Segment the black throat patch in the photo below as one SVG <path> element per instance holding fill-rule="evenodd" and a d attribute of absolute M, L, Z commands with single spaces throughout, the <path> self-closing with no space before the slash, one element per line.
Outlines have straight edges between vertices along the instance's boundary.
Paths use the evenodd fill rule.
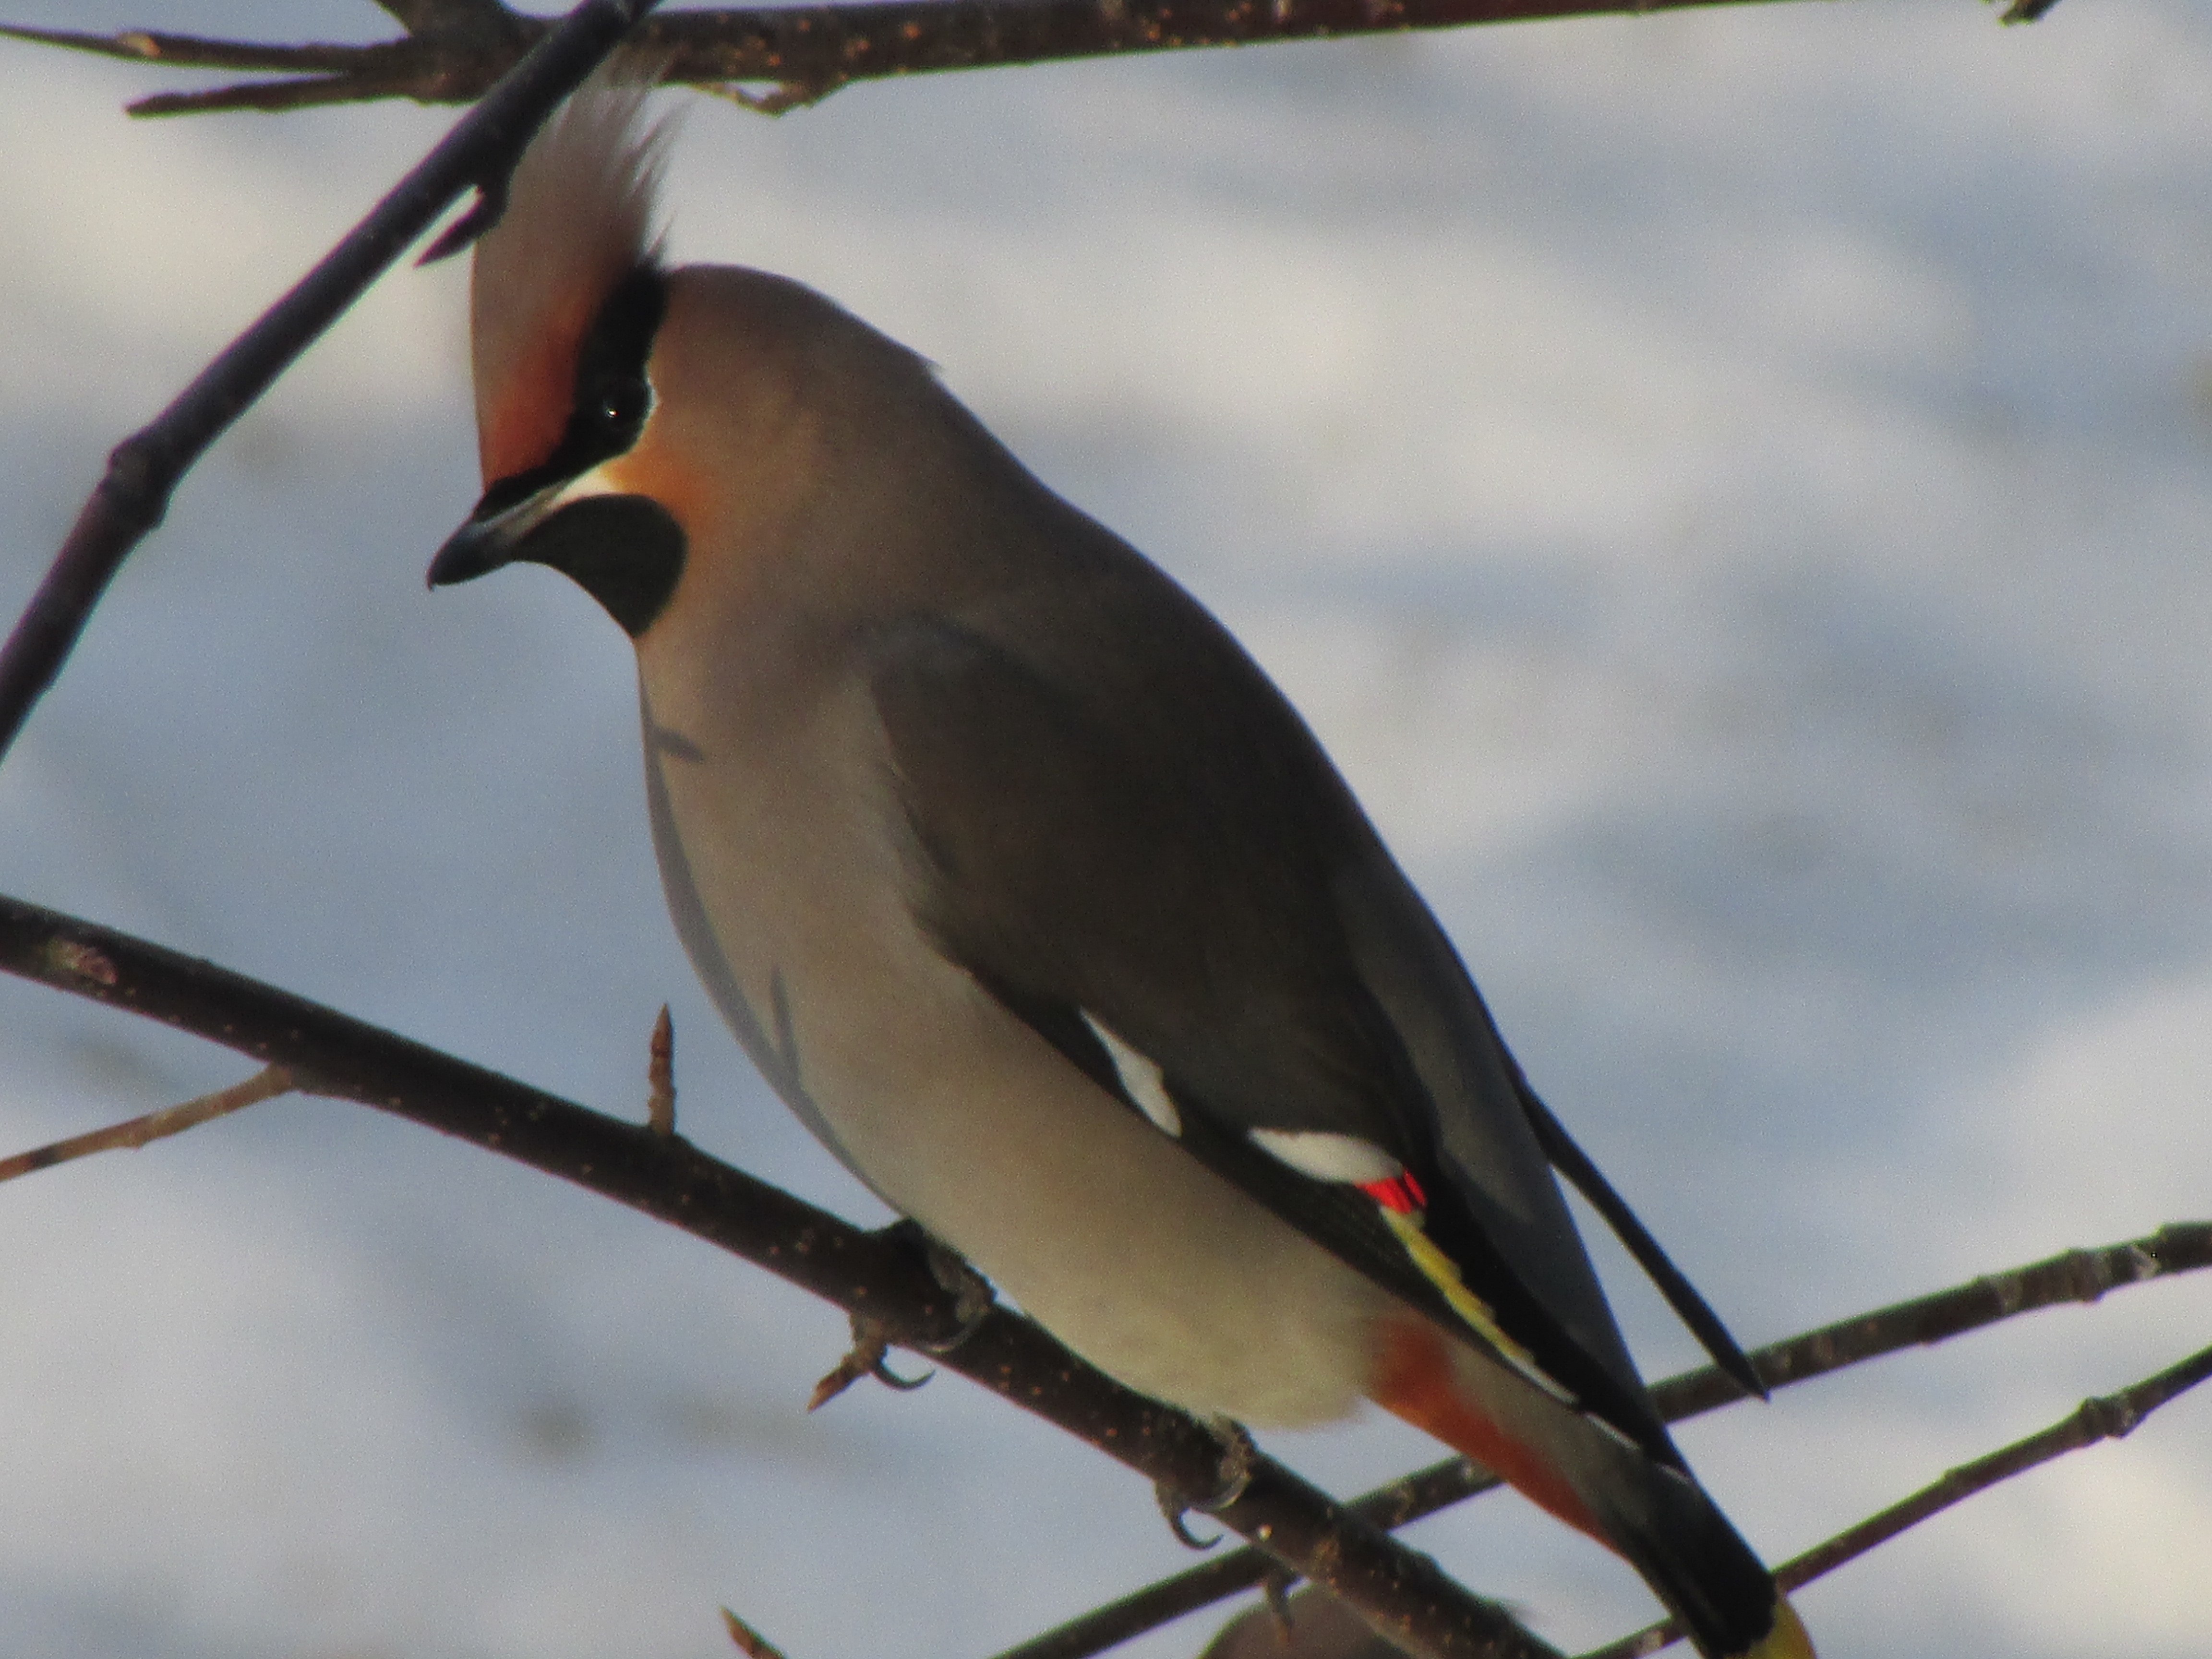
<path fill-rule="evenodd" d="M 588 496 L 569 504 L 537 526 L 517 544 L 514 557 L 544 564 L 569 576 L 594 598 L 633 639 L 641 637 L 665 607 L 682 574 L 687 542 L 679 523 L 660 503 L 643 495 L 605 495 Z"/>

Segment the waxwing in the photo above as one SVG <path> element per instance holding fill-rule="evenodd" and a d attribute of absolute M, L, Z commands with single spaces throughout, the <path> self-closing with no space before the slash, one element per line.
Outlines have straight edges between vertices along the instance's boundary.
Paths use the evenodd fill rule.
<path fill-rule="evenodd" d="M 1552 1170 L 1588 1191 L 1723 1363 L 1749 1379 L 1741 1355 L 1530 1091 L 1453 948 L 1299 717 L 1220 624 L 1144 556 L 1042 485 L 944 388 L 925 361 L 799 283 L 747 269 L 663 264 L 652 220 L 663 137 L 642 122 L 643 89 L 616 75 L 590 82 L 531 145 L 474 259 L 471 319 L 483 498 L 429 568 L 434 586 L 527 559 L 564 570 L 599 601 L 635 644 L 649 817 L 676 930 L 735 1036 L 781 1097 L 860 1177 L 1076 1351 L 1133 1388 L 1208 1417 L 1278 1428 L 1338 1419 L 1370 1399 L 1476 1461 L 1634 1565 L 1705 1655 L 1810 1659 L 1810 1642 L 1765 1569 L 1693 1479 L 1631 1363 Z"/>

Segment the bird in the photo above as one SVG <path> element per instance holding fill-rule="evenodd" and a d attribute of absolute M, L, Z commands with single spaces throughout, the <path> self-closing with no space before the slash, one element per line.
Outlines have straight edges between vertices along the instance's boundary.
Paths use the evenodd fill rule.
<path fill-rule="evenodd" d="M 1638 1378 L 1553 1169 L 1589 1190 L 1718 1355 L 1755 1389 L 1749 1366 L 1534 1095 L 1456 951 L 1302 718 L 1226 629 L 1161 568 L 1037 479 L 943 385 L 933 364 L 805 285 L 747 267 L 669 263 L 655 204 L 670 130 L 648 118 L 649 75 L 615 69 L 588 80 L 528 143 L 473 252 L 468 311 L 483 496 L 428 568 L 433 588 L 529 561 L 566 573 L 627 633 L 636 652 L 647 814 L 673 925 L 710 997 L 765 1079 L 859 1179 L 1079 1354 L 1134 1389 L 1226 1425 L 1297 1428 L 1343 1419 L 1370 1401 L 1437 1437 L 1632 1564 L 1708 1659 L 1810 1659 L 1813 1646 L 1787 1596 L 1694 1477 Z"/>

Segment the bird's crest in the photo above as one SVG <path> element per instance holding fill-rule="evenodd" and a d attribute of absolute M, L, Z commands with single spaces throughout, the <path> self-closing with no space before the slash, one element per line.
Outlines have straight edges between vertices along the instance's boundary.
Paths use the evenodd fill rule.
<path fill-rule="evenodd" d="M 487 485 L 540 465 L 556 447 L 572 410 L 580 349 L 604 304 L 634 270 L 659 264 L 656 194 L 671 132 L 665 121 L 647 124 L 644 106 L 661 65 L 633 52 L 619 54 L 578 89 L 529 144 L 512 174 L 502 214 L 473 252 L 471 307 L 473 370 L 483 477 Z"/>

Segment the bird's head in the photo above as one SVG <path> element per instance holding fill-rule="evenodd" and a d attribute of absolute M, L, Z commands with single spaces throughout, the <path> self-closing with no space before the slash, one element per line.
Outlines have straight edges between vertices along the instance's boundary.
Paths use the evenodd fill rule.
<path fill-rule="evenodd" d="M 899 606 L 911 592 L 943 592 L 945 553 L 970 544 L 992 499 L 1028 488 L 1025 475 L 940 387 L 928 362 L 799 282 L 739 266 L 665 264 L 654 232 L 654 195 L 665 131 L 644 119 L 647 77 L 617 67 L 586 82 L 531 144 L 514 170 L 501 216 L 476 246 L 471 285 L 472 360 L 484 495 L 428 570 L 433 586 L 467 580 L 517 560 L 550 565 L 585 587 L 648 653 L 682 655 L 674 641 L 711 630 L 738 610 L 809 614 Z"/>
<path fill-rule="evenodd" d="M 467 580 L 516 560 L 560 568 L 584 586 L 634 638 L 642 635 L 667 604 L 684 567 L 686 536 L 682 524 L 635 465 L 656 419 L 653 354 L 669 303 L 669 282 L 654 230 L 656 186 L 667 139 L 665 127 L 643 121 L 647 82 L 617 73 L 588 82 L 535 138 L 513 172 L 501 215 L 475 247 L 470 296 L 473 373 L 483 494 L 466 523 L 441 548 L 428 573 L 432 586 Z"/>

